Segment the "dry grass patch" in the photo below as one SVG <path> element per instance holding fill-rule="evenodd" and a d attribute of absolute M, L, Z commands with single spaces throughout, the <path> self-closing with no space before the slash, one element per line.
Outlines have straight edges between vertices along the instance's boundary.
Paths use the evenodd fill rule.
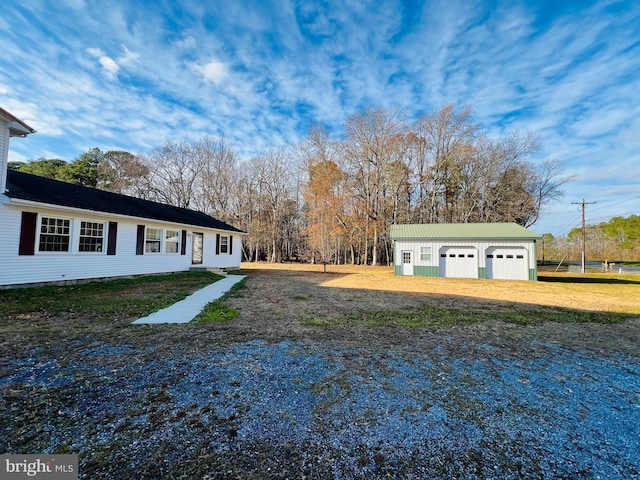
<path fill-rule="evenodd" d="M 383 267 L 330 265 L 325 279 L 320 278 L 319 286 L 331 288 L 436 295 L 447 297 L 453 296 L 472 302 L 509 302 L 518 304 L 556 307 L 587 311 L 632 314 L 640 314 L 640 276 L 620 276 L 608 274 L 596 274 L 580 275 L 563 273 L 539 272 L 539 282 L 519 281 L 463 279 L 394 276 L 392 267 Z M 288 271 L 292 273 L 316 275 L 322 272 L 323 265 L 248 263 L 244 263 L 242 267 L 247 270 Z"/>

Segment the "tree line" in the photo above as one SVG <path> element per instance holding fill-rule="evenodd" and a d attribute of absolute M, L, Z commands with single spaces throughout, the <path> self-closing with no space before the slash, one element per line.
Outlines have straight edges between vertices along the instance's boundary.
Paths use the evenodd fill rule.
<path fill-rule="evenodd" d="M 563 175 L 560 162 L 553 160 L 533 161 L 539 147 L 534 134 L 514 132 L 500 138 L 490 138 L 473 119 L 472 109 L 467 106 L 457 110 L 451 105 L 447 105 L 410 121 L 399 109 L 366 109 L 347 118 L 340 133 L 332 135 L 320 125 L 310 128 L 308 136 L 299 144 L 268 149 L 250 159 L 240 159 L 227 139 L 207 137 L 195 142 L 167 141 L 165 145 L 145 154 L 92 149 L 70 162 L 54 159 L 40 159 L 10 167 L 44 176 L 205 212 L 247 232 L 243 245 L 244 260 L 270 262 L 301 260 L 331 263 L 386 264 L 393 260 L 389 226 L 396 223 L 515 222 L 526 227 L 535 224 L 543 207 L 561 195 L 561 187 L 572 178 Z"/>
<path fill-rule="evenodd" d="M 636 262 L 640 261 L 640 216 L 632 215 L 628 217 L 615 216 L 606 222 L 586 225 L 586 258 L 590 261 L 625 261 Z M 564 258 L 571 260 L 579 260 L 581 256 L 583 238 L 581 227 L 576 227 L 565 236 L 554 237 L 551 233 L 544 235 L 544 253 L 546 259 L 560 260 Z"/>

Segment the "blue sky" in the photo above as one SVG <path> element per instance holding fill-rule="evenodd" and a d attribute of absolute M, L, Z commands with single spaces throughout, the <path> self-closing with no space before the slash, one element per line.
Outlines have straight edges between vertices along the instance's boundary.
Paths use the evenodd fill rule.
<path fill-rule="evenodd" d="M 542 148 L 535 161 L 551 158 L 563 161 L 566 174 L 577 178 L 565 187 L 565 197 L 545 211 L 533 230 L 561 235 L 580 224 L 580 211 L 570 202 L 588 201 L 587 222 L 598 223 L 614 215 L 640 214 L 640 1 L 610 1 L 514 1 L 426 0 L 201 1 L 34 0 L 3 5 L 0 29 L 0 105 L 32 126 L 39 133 L 11 142 L 10 159 L 24 161 L 41 157 L 71 160 L 92 147 L 144 153 L 171 140 L 197 140 L 206 135 L 224 135 L 242 157 L 248 157 L 269 146 L 293 144 L 303 139 L 312 123 L 325 123 L 332 132 L 339 132 L 346 117 L 367 107 L 400 107 L 411 117 L 440 108 L 443 104 L 472 105 L 476 119 L 490 136 L 502 136 L 512 130 L 536 132 Z"/>

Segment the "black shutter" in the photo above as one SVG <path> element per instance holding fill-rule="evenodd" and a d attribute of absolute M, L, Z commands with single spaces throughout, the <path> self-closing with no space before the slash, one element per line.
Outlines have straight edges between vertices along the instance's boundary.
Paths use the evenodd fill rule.
<path fill-rule="evenodd" d="M 136 255 L 143 255 L 144 253 L 145 239 L 145 226 L 143 225 L 138 225 L 137 228 L 137 234 L 136 251 Z"/>
<path fill-rule="evenodd" d="M 220 253 L 220 234 L 216 234 L 216 255 L 219 255 Z"/>
<path fill-rule="evenodd" d="M 187 232 L 186 230 L 182 230 L 181 250 L 181 255 L 186 255 L 186 248 L 187 236 Z"/>
<path fill-rule="evenodd" d="M 229 246 L 228 245 L 229 254 L 232 255 L 233 243 L 233 237 L 234 236 L 230 235 L 228 240 Z"/>
<path fill-rule="evenodd" d="M 29 212 L 22 212 L 19 248 L 19 255 L 34 255 L 35 253 L 36 225 L 37 227 L 37 213 Z"/>
<path fill-rule="evenodd" d="M 117 231 L 118 226 L 117 222 L 109 222 L 108 227 L 107 253 L 107 255 L 116 255 Z"/>

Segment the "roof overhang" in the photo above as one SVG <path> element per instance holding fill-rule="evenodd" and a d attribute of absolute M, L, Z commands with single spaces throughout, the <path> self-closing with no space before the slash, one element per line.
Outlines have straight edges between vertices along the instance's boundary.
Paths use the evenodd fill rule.
<path fill-rule="evenodd" d="M 39 202 L 12 197 L 5 195 L 0 196 L 2 203 L 17 206 L 21 206 L 46 210 L 54 210 L 68 213 L 69 215 L 74 214 L 81 216 L 91 216 L 103 218 L 113 218 L 127 220 L 134 222 L 154 223 L 158 225 L 174 225 L 188 228 L 192 230 L 203 230 L 223 232 L 240 235 L 247 235 L 246 232 L 235 231 L 189 224 L 180 223 L 143 217 L 138 217 L 101 211 L 84 209 L 53 204 Z"/>
<path fill-rule="evenodd" d="M 0 116 L 5 118 L 10 132 L 10 137 L 24 137 L 29 134 L 33 134 L 37 131 L 31 127 L 21 120 L 9 112 L 0 107 Z"/>

